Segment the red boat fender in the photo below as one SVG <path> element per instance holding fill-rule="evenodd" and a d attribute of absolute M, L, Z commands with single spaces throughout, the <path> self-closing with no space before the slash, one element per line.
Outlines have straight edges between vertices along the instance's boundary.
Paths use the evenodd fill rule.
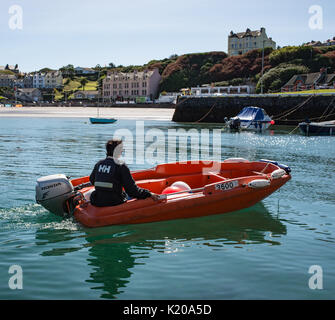
<path fill-rule="evenodd" d="M 182 181 L 178 181 L 172 184 L 173 188 L 174 187 L 180 188 L 182 192 L 183 191 L 190 191 L 191 189 L 191 187 L 189 185 Z"/>
<path fill-rule="evenodd" d="M 184 191 L 186 192 L 191 190 L 190 186 L 184 182 L 180 181 L 174 183 L 169 187 L 165 188 L 162 193 L 163 194 L 171 194 Z"/>
<path fill-rule="evenodd" d="M 165 188 L 162 193 L 163 194 L 171 194 L 183 191 L 184 190 L 179 189 L 181 188 L 171 186 L 166 188 Z"/>

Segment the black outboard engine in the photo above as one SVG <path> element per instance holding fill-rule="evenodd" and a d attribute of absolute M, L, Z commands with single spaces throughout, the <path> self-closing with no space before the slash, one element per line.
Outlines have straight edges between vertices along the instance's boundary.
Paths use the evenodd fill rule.
<path fill-rule="evenodd" d="M 241 128 L 241 122 L 239 118 L 232 118 L 230 119 L 230 123 L 229 125 L 231 130 L 239 131 Z"/>
<path fill-rule="evenodd" d="M 64 217 L 68 214 L 67 201 L 74 196 L 76 192 L 71 182 L 65 175 L 61 174 L 57 174 L 40 178 L 37 180 L 36 191 L 36 202 L 41 205 L 49 211 L 56 215 Z"/>

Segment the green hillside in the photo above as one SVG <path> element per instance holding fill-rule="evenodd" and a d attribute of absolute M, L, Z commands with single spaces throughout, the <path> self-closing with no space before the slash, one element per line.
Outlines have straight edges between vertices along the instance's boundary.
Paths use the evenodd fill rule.
<path fill-rule="evenodd" d="M 85 77 L 72 77 L 72 79 L 70 78 L 64 78 L 63 83 L 63 89 L 61 90 L 55 90 L 55 100 L 57 101 L 65 99 L 65 95 L 67 99 L 71 99 L 74 97 L 74 93 L 79 90 L 83 90 L 87 91 L 92 90 L 97 90 L 98 82 L 99 81 L 92 81 L 87 79 L 87 83 L 83 86 L 81 83 L 81 79 L 85 78 L 86 79 Z"/>

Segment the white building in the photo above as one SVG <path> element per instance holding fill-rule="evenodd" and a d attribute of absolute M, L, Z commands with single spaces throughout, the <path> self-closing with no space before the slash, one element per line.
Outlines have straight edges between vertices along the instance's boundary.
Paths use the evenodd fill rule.
<path fill-rule="evenodd" d="M 33 76 L 33 87 L 36 88 L 45 88 L 45 74 L 43 73 L 35 73 Z"/>
<path fill-rule="evenodd" d="M 63 83 L 63 77 L 61 72 L 59 71 L 51 71 L 53 72 L 40 73 L 42 72 L 35 73 L 33 76 L 33 87 L 43 89 L 58 88 L 62 87 Z"/>
<path fill-rule="evenodd" d="M 198 97 L 205 96 L 216 96 L 232 94 L 251 94 L 255 93 L 255 86 L 249 85 L 242 85 L 238 86 L 229 86 L 213 87 L 209 86 L 203 87 L 197 87 L 191 88 L 191 95 L 194 96 L 200 96 Z"/>
<path fill-rule="evenodd" d="M 83 74 L 87 75 L 91 74 L 95 74 L 96 72 L 95 70 L 91 68 L 77 67 L 74 69 L 76 74 Z"/>

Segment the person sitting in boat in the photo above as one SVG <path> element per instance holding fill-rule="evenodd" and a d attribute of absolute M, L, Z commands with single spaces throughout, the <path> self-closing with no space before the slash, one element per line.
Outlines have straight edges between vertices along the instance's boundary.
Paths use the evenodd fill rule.
<path fill-rule="evenodd" d="M 106 144 L 107 157 L 104 159 L 97 162 L 89 178 L 91 183 L 95 186 L 95 190 L 91 195 L 90 199 L 92 205 L 99 207 L 114 206 L 119 205 L 127 201 L 128 197 L 139 199 L 146 199 L 150 197 L 155 201 L 159 201 L 159 196 L 145 189 L 139 188 L 136 184 L 132 176 L 128 167 L 124 163 L 120 163 L 119 157 L 121 156 L 123 148 L 122 140 L 109 140 Z M 123 190 L 124 187 L 125 193 Z"/>

